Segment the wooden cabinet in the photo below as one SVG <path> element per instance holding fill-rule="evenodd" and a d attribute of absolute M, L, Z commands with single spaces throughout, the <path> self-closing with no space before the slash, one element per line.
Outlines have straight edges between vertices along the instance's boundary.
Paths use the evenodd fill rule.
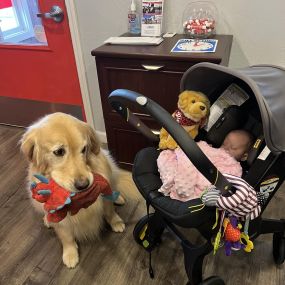
<path fill-rule="evenodd" d="M 140 93 L 154 100 L 171 113 L 175 110 L 180 89 L 180 81 L 183 74 L 187 69 L 196 63 L 205 61 L 224 65 L 228 65 L 232 41 L 232 36 L 228 35 L 217 35 L 218 43 L 217 49 L 215 53 L 171 53 L 171 49 L 175 44 L 184 35 L 177 35 L 172 38 L 167 38 L 158 46 L 132 46 L 104 45 L 92 51 L 92 55 L 95 56 L 104 118 L 109 149 L 121 167 L 128 169 L 132 167 L 134 156 L 140 149 L 151 144 L 143 136 L 125 122 L 118 114 L 114 112 L 109 104 L 107 99 L 110 93 L 116 89 L 129 89 Z M 147 115 L 134 107 L 130 109 L 144 122 L 151 128 L 158 131 L 161 127 Z"/>

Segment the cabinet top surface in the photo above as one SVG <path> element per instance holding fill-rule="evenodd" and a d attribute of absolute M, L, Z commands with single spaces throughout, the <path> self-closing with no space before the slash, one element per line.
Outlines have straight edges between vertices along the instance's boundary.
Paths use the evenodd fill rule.
<path fill-rule="evenodd" d="M 179 39 L 185 38 L 185 35 L 181 34 L 178 34 L 171 38 L 165 38 L 161 44 L 157 46 L 126 45 L 115 45 L 105 44 L 91 51 L 91 55 L 98 57 L 109 57 L 132 58 L 146 58 L 165 59 L 178 61 L 185 60 L 190 60 L 199 62 L 204 59 L 207 60 L 220 62 L 221 61 L 228 61 L 230 53 L 233 37 L 232 35 L 217 35 L 211 38 L 218 39 L 218 42 L 216 50 L 214 53 L 172 53 L 171 51 L 174 46 Z"/>

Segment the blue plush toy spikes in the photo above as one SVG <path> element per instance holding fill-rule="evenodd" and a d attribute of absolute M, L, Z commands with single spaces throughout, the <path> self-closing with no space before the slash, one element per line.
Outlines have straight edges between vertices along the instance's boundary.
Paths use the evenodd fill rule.
<path fill-rule="evenodd" d="M 50 195 L 51 193 L 51 191 L 47 189 L 44 189 L 37 191 L 38 194 L 43 195 Z"/>
<path fill-rule="evenodd" d="M 40 174 L 34 174 L 34 177 L 41 181 L 43 183 L 48 184 L 49 183 L 49 179 L 44 176 Z"/>
<path fill-rule="evenodd" d="M 33 176 L 36 178 L 41 182 L 47 184 L 49 183 L 49 179 L 48 179 L 42 175 L 40 174 L 34 174 Z M 47 189 L 46 190 L 42 189 L 44 190 L 40 190 L 38 193 L 42 195 L 50 195 L 51 193 L 51 191 Z M 32 181 L 30 186 L 31 190 L 35 188 L 37 185 L 38 184 L 34 181 Z"/>

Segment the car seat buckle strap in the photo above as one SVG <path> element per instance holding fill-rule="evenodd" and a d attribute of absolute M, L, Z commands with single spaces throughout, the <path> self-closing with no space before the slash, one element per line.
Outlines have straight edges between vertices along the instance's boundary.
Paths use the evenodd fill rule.
<path fill-rule="evenodd" d="M 199 209 L 190 210 L 191 213 L 196 212 L 202 210 L 205 206 L 205 205 L 203 202 L 202 204 L 194 205 L 195 206 L 190 206 L 189 209 L 193 208 L 197 208 Z"/>

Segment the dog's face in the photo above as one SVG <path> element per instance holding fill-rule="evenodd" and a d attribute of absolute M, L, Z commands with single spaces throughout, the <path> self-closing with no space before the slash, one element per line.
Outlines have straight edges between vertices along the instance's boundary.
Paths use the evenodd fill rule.
<path fill-rule="evenodd" d="M 210 108 L 210 104 L 208 98 L 203 94 L 199 92 L 193 91 L 183 91 L 179 96 L 178 104 L 178 108 L 182 111 L 185 116 L 195 121 L 199 121 L 199 120 L 208 116 L 209 114 Z"/>
<path fill-rule="evenodd" d="M 81 191 L 87 189 L 93 182 L 93 176 L 89 163 L 92 156 L 96 156 L 100 151 L 100 143 L 93 129 L 85 123 L 69 115 L 61 113 L 55 113 L 45 117 L 30 127 L 24 135 L 21 142 L 21 149 L 31 163 L 31 167 L 32 173 L 39 173 L 55 180 L 60 185 L 66 189 L 73 192 Z"/>

